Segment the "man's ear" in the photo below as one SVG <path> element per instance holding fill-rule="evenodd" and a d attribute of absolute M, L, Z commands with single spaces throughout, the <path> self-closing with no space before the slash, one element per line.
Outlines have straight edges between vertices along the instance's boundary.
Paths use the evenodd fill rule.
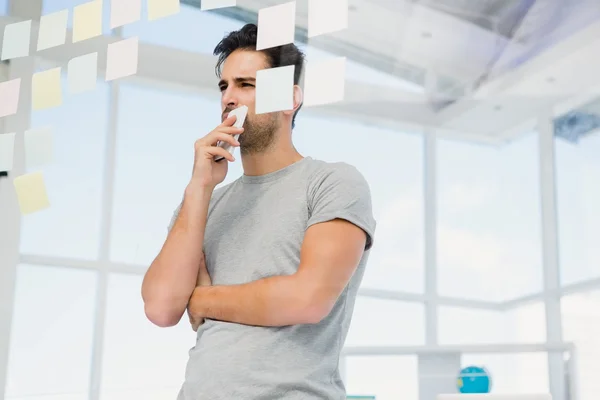
<path fill-rule="evenodd" d="M 292 115 L 302 106 L 303 100 L 303 92 L 300 86 L 298 85 L 294 85 L 293 100 L 293 109 L 284 111 L 286 112 L 284 113 L 288 115 Z"/>

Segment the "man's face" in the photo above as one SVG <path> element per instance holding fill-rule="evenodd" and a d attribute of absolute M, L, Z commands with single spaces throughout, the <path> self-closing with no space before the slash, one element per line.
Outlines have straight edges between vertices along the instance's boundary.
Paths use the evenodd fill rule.
<path fill-rule="evenodd" d="M 222 120 L 224 120 L 229 112 L 245 104 L 248 108 L 248 112 L 244 126 L 244 132 L 239 138 L 241 153 L 246 154 L 259 153 L 268 149 L 275 139 L 275 134 L 281 123 L 279 113 L 255 114 L 255 95 L 256 75 L 257 71 L 268 67 L 266 58 L 262 52 L 242 50 L 237 50 L 230 55 L 223 64 L 219 86 L 221 93 Z"/>

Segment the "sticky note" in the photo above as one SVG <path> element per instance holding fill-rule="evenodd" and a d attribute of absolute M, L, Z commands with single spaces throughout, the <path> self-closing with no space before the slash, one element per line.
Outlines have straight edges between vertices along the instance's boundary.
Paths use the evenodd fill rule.
<path fill-rule="evenodd" d="M 28 56 L 29 54 L 32 20 L 20 22 L 6 25 L 4 32 L 2 50 L 1 60 L 13 59 Z"/>
<path fill-rule="evenodd" d="M 335 32 L 348 28 L 348 0 L 308 0 L 308 37 L 312 37 Z"/>
<path fill-rule="evenodd" d="M 50 205 L 48 198 L 43 176 L 42 172 L 34 172 L 16 177 L 13 182 L 17 195 L 19 205 L 22 214 L 30 214 L 49 207 Z"/>
<path fill-rule="evenodd" d="M 21 78 L 16 78 L 18 79 L 14 79 L 0 83 L 0 118 L 6 116 L 13 115 L 17 112 L 19 99 L 20 95 Z"/>
<path fill-rule="evenodd" d="M 37 48 L 38 51 L 59 46 L 64 45 L 66 41 L 66 37 L 68 17 L 68 10 L 65 9 L 60 11 L 42 16 L 40 20 Z"/>
<path fill-rule="evenodd" d="M 265 49 L 292 43 L 294 42 L 295 30 L 295 21 L 296 1 L 260 9 L 258 15 L 257 50 Z"/>
<path fill-rule="evenodd" d="M 111 0 L 110 27 L 112 29 L 126 25 L 141 20 L 142 0 Z"/>
<path fill-rule="evenodd" d="M 176 14 L 180 12 L 180 0 L 148 0 L 147 5 L 148 20 L 151 21 L 155 20 Z"/>
<path fill-rule="evenodd" d="M 256 80 L 255 114 L 260 114 L 293 109 L 294 72 L 295 68 L 294 65 L 274 68 L 270 68 L 257 71 Z"/>
<path fill-rule="evenodd" d="M 95 52 L 71 59 L 68 64 L 67 80 L 69 93 L 76 94 L 96 89 L 98 73 L 98 53 Z"/>
<path fill-rule="evenodd" d="M 25 160 L 27 168 L 36 167 L 51 163 L 53 159 L 54 147 L 52 129 L 48 127 L 26 130 L 24 134 L 25 156 Z"/>
<path fill-rule="evenodd" d="M 133 75 L 137 73 L 138 65 L 138 54 L 139 42 L 138 37 L 133 37 L 113 43 L 108 45 L 107 54 L 106 81 L 108 81 Z"/>
<path fill-rule="evenodd" d="M 318 62 L 313 64 L 308 63 L 305 70 L 304 93 L 304 105 L 309 106 L 321 105 L 338 102 L 344 100 L 345 82 L 345 75 L 346 57 L 339 57 L 330 60 Z"/>
<path fill-rule="evenodd" d="M 235 7 L 236 5 L 236 0 L 202 0 L 201 3 L 201 10 L 209 10 L 230 7 Z"/>
<path fill-rule="evenodd" d="M 82 41 L 102 35 L 102 20 L 103 14 L 102 9 L 103 5 L 102 0 L 94 0 L 74 7 L 73 12 L 73 37 L 72 39 L 73 43 Z"/>
<path fill-rule="evenodd" d="M 61 80 L 61 67 L 57 67 L 46 71 L 35 73 L 32 79 L 32 105 L 34 110 L 41 110 L 60 106 L 62 103 Z"/>
<path fill-rule="evenodd" d="M 0 133 L 0 172 L 6 172 L 11 171 L 13 167 L 14 153 L 14 149 L 15 139 L 16 133 Z"/>

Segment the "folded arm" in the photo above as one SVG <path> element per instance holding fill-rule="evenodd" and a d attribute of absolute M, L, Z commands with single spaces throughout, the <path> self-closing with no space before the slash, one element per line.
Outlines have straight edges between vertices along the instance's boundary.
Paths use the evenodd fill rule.
<path fill-rule="evenodd" d="M 242 285 L 195 287 L 188 306 L 191 319 L 198 320 L 205 318 L 258 326 L 280 326 L 317 323 L 327 316 L 354 273 L 364 252 L 367 236 L 362 229 L 345 220 L 337 219 L 331 221 L 315 224 L 307 229 L 302 245 L 300 266 L 294 275 L 269 277 Z"/>

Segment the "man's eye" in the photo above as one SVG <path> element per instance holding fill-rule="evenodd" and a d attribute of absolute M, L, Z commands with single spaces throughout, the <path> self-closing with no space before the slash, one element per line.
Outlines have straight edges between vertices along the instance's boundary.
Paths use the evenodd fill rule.
<path fill-rule="evenodd" d="M 244 83 L 243 82 L 242 87 L 253 87 L 253 85 L 249 83 Z"/>
<path fill-rule="evenodd" d="M 219 90 L 222 92 L 227 88 L 223 86 L 222 86 L 218 88 L 220 89 Z"/>

